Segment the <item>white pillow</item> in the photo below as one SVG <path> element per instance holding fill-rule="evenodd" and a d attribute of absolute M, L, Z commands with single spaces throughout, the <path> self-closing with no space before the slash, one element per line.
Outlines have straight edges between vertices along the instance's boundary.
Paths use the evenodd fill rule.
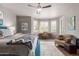
<path fill-rule="evenodd" d="M 8 29 L 1 29 L 1 30 L 3 33 L 3 37 L 11 36 L 11 31 Z"/>

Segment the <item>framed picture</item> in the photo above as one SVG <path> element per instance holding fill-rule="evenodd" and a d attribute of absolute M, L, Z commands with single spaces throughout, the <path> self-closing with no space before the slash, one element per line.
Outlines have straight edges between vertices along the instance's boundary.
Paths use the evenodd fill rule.
<path fill-rule="evenodd" d="M 0 25 L 3 25 L 3 19 L 0 19 Z"/>
<path fill-rule="evenodd" d="M 76 30 L 76 16 L 71 16 L 69 20 L 69 25 L 68 23 L 69 31 L 73 31 Z"/>
<path fill-rule="evenodd" d="M 24 31 L 28 30 L 28 23 L 25 22 L 21 24 L 21 30 Z"/>

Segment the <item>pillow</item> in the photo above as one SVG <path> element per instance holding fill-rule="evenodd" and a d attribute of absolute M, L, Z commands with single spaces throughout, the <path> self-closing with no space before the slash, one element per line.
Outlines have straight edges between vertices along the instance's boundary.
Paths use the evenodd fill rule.
<path fill-rule="evenodd" d="M 58 39 L 60 40 L 64 40 L 64 36 L 63 35 L 59 35 Z"/>
<path fill-rule="evenodd" d="M 1 29 L 2 33 L 3 33 L 3 37 L 11 36 L 11 33 L 9 29 Z"/>
<path fill-rule="evenodd" d="M 66 43 L 71 43 L 71 39 L 67 38 L 65 40 Z"/>
<path fill-rule="evenodd" d="M 72 44 L 76 45 L 76 42 L 77 38 L 75 36 L 71 41 Z"/>

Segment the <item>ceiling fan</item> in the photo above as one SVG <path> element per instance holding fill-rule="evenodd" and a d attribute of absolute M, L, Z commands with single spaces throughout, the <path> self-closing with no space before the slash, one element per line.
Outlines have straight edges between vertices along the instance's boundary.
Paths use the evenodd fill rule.
<path fill-rule="evenodd" d="M 36 3 L 39 5 L 35 6 L 34 6 L 30 4 L 28 4 L 29 7 L 40 8 L 48 8 L 53 6 L 51 5 L 47 5 L 42 7 L 40 3 Z"/>
<path fill-rule="evenodd" d="M 28 4 L 29 7 L 33 7 L 37 9 L 37 14 L 40 14 L 40 11 L 44 8 L 49 8 L 53 6 L 51 5 L 41 6 L 41 4 L 39 3 L 37 3 L 37 6 L 34 6 L 30 4 Z"/>

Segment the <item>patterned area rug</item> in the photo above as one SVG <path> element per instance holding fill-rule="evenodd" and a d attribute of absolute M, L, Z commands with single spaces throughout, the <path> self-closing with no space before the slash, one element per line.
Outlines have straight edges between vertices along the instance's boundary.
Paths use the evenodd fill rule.
<path fill-rule="evenodd" d="M 59 50 L 57 48 L 54 43 L 54 40 L 40 40 L 40 52 L 41 56 L 64 56 L 64 54 Z"/>

